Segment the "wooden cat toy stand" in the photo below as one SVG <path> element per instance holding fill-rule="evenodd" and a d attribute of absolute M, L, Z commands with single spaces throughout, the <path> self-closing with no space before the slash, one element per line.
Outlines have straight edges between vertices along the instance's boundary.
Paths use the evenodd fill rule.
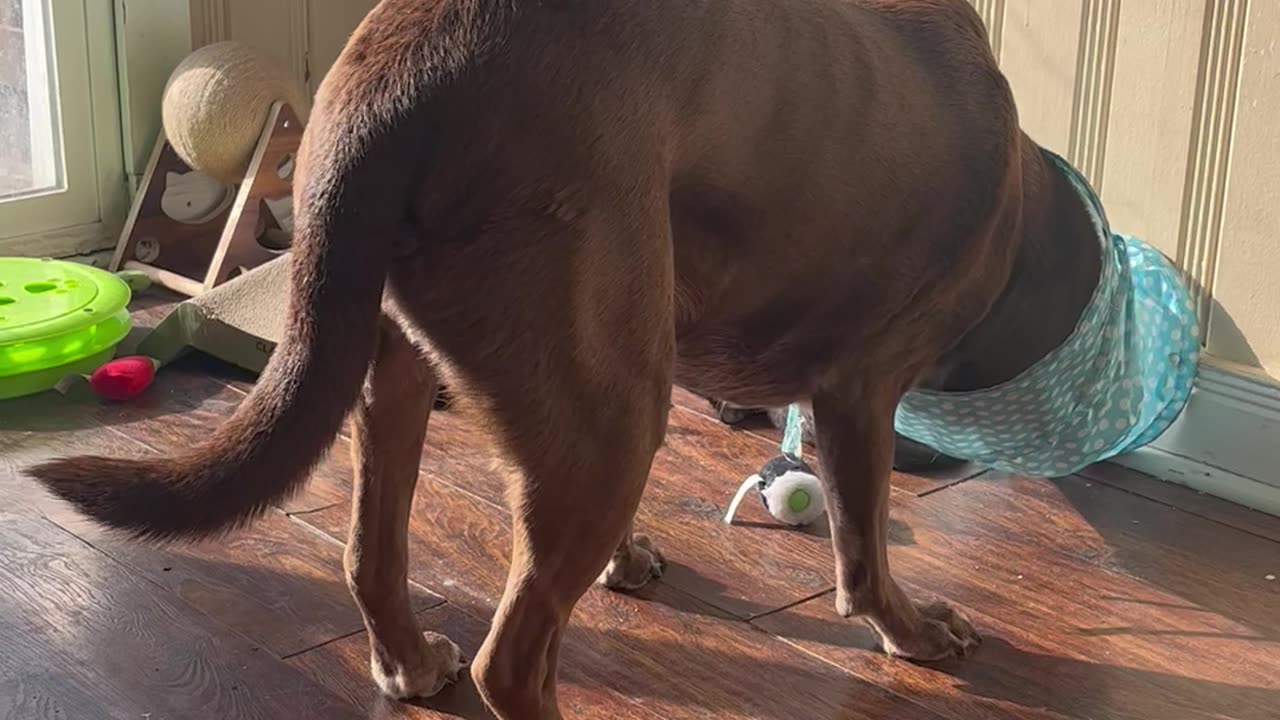
<path fill-rule="evenodd" d="M 293 172 L 304 127 L 289 105 L 279 102 L 273 104 L 246 172 L 233 200 L 226 208 L 197 223 L 180 222 L 168 216 L 161 207 L 169 173 L 185 174 L 192 170 L 179 157 L 161 132 L 110 266 L 113 271 L 132 270 L 146 274 L 153 282 L 189 296 L 197 296 L 252 268 L 277 257 L 287 243 L 286 236 L 265 203 L 291 197 Z M 261 244 L 259 237 L 273 238 L 274 249 Z"/>

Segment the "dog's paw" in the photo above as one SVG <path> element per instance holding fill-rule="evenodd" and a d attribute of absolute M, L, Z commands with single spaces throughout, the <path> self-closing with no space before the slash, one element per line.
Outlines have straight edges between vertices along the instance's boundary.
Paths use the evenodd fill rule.
<path fill-rule="evenodd" d="M 665 560 L 651 540 L 643 534 L 635 534 L 633 538 L 628 552 L 620 552 L 616 553 L 598 579 L 599 583 L 609 589 L 618 591 L 635 590 L 642 587 L 652 580 L 661 576 L 665 566 Z"/>
<path fill-rule="evenodd" d="M 885 650 L 891 655 L 919 662 L 932 662 L 954 657 L 966 657 L 981 644 L 981 638 L 972 624 L 965 616 L 945 602 L 938 601 L 917 606 L 923 620 L 921 632 L 915 637 L 895 640 L 887 637 L 883 638 Z"/>
<path fill-rule="evenodd" d="M 425 652 L 416 662 L 406 665 L 387 660 L 375 653 L 371 662 L 371 676 L 383 694 L 394 700 L 433 697 L 448 685 L 457 681 L 465 664 L 460 648 L 445 636 L 430 632 L 423 632 Z"/>

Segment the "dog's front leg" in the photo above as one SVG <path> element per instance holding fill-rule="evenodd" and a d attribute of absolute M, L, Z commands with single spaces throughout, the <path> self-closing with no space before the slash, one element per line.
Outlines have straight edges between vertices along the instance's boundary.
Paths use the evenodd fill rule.
<path fill-rule="evenodd" d="M 863 616 L 879 634 L 885 650 L 892 655 L 926 661 L 967 654 L 980 640 L 969 621 L 945 603 L 918 604 L 909 599 L 890 575 L 887 550 L 887 537 L 890 479 L 894 444 L 893 415 L 899 396 L 889 383 L 872 381 L 815 393 L 813 404 L 818 447 L 824 470 L 823 477 L 837 565 L 837 611 L 844 617 Z"/>

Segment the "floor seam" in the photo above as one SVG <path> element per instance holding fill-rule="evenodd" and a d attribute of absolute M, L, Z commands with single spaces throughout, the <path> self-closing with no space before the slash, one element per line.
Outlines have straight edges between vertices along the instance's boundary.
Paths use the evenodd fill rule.
<path fill-rule="evenodd" d="M 309 652 L 322 648 L 326 646 L 355 636 L 366 632 L 364 627 L 320 642 L 299 650 L 278 656 L 281 661 L 287 661 Z"/>
<path fill-rule="evenodd" d="M 286 517 L 306 530 L 335 545 L 345 548 L 346 543 L 330 534 L 322 529 L 315 526 L 306 521 L 305 519 L 294 514 L 285 513 Z"/>
<path fill-rule="evenodd" d="M 942 718 L 947 716 L 942 715 L 936 710 L 923 703 L 916 697 L 899 692 L 887 686 L 883 681 L 868 677 L 852 670 L 807 649 L 801 645 L 789 639 L 767 631 L 753 625 L 753 629 L 790 647 L 802 653 L 807 656 L 836 669 L 849 676 L 857 679 L 891 696 L 906 702 L 925 711 L 933 718 Z"/>
<path fill-rule="evenodd" d="M 925 498 L 942 492 L 979 478 L 992 472 L 986 469 L 980 469 L 971 474 L 966 476 L 916 494 L 916 498 Z"/>
<path fill-rule="evenodd" d="M 745 619 L 748 624 L 751 624 L 758 620 L 769 617 L 817 599 L 833 592 L 837 589 L 834 585 L 824 590 L 777 608 L 751 616 Z"/>
<path fill-rule="evenodd" d="M 289 518 L 296 518 L 326 511 L 344 504 L 341 502 L 334 502 L 320 507 L 304 509 L 305 510 L 295 510 L 291 511 L 279 506 L 272 506 L 284 512 Z"/>
<path fill-rule="evenodd" d="M 284 513 L 285 517 L 296 523 L 304 530 L 316 535 L 320 538 L 345 549 L 347 543 L 334 537 L 327 532 L 291 514 Z M 410 578 L 407 583 L 412 587 L 416 587 L 438 601 L 425 607 L 415 609 L 414 613 L 424 612 L 438 608 L 448 603 L 448 599 L 438 592 Z"/>

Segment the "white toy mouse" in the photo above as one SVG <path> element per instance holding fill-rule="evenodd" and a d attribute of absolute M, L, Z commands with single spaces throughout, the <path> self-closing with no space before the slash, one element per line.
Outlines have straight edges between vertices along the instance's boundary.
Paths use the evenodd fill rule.
<path fill-rule="evenodd" d="M 771 515 L 784 524 L 795 527 L 807 526 L 817 520 L 825 513 L 825 498 L 818 476 L 801 458 L 801 440 L 803 436 L 803 417 L 798 406 L 792 405 L 788 409 L 781 454 L 765 463 L 759 472 L 745 479 L 726 511 L 725 522 L 730 524 L 746 494 L 754 487 L 760 492 L 764 505 Z"/>

